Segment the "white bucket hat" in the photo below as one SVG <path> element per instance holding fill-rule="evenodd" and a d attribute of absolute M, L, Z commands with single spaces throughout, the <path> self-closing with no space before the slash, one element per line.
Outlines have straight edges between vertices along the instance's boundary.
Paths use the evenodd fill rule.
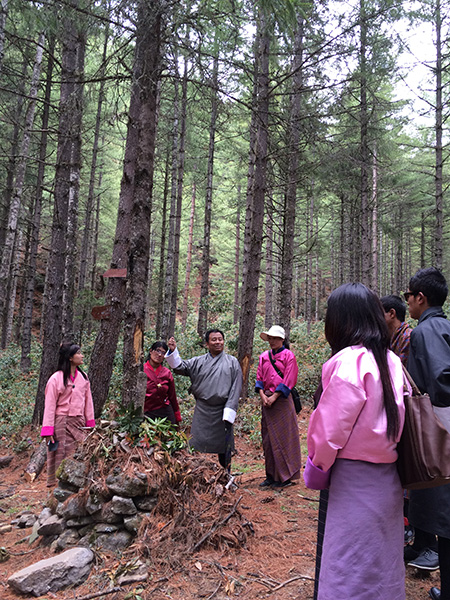
<path fill-rule="evenodd" d="M 265 341 L 268 341 L 268 336 L 273 337 L 280 338 L 284 340 L 286 336 L 285 331 L 281 326 L 274 325 L 267 331 L 260 333 L 260 337 Z"/>

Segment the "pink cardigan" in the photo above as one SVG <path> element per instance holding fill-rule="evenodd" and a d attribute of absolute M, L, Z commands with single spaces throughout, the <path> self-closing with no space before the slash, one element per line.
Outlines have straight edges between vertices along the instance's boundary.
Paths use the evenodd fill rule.
<path fill-rule="evenodd" d="M 57 371 L 48 380 L 45 391 L 45 403 L 43 421 L 41 432 L 41 436 L 49 436 L 54 435 L 55 415 L 84 416 L 86 427 L 95 427 L 94 410 L 89 380 L 83 376 L 80 372 L 77 372 L 74 382 L 69 378 L 66 386 L 64 386 L 63 375 L 63 371 Z"/>
<path fill-rule="evenodd" d="M 388 350 L 388 363 L 397 405 L 399 409 L 400 427 L 396 441 L 389 440 L 386 435 L 387 421 L 383 405 L 382 386 L 378 369 L 372 352 L 361 346 L 346 347 L 323 364 L 322 377 L 323 391 L 318 406 L 311 415 L 307 438 L 309 458 L 313 465 L 324 471 L 328 471 L 337 458 L 343 458 L 378 463 L 394 463 L 397 458 L 396 443 L 399 439 L 404 424 L 405 412 L 403 400 L 403 373 L 400 359 L 392 352 Z"/>

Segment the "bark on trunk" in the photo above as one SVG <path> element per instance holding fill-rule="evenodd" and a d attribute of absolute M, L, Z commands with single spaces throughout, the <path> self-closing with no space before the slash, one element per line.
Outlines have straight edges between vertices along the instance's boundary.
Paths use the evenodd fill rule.
<path fill-rule="evenodd" d="M 192 266 L 192 258 L 193 236 L 195 211 L 196 191 L 196 183 L 195 179 L 192 186 L 191 209 L 190 213 L 189 230 L 186 266 L 186 271 L 184 288 L 183 299 L 182 317 L 181 321 L 182 325 L 182 330 L 184 331 L 186 326 L 188 310 L 188 305 L 190 282 L 190 278 Z"/>
<path fill-rule="evenodd" d="M 123 172 L 111 269 L 129 268 L 134 272 L 133 255 L 130 251 L 130 262 L 128 261 L 131 230 L 131 219 L 136 185 L 143 193 L 148 174 L 141 171 L 142 152 L 148 152 L 147 144 L 140 150 L 141 136 L 141 120 L 147 117 L 146 112 L 149 108 L 147 94 L 143 94 L 142 85 L 151 75 L 148 71 L 152 63 L 149 55 L 154 49 L 153 29 L 147 21 L 144 2 L 139 3 L 139 19 L 137 28 L 133 75 Z M 108 282 L 106 301 L 111 310 L 108 320 L 102 320 L 92 354 L 89 373 L 96 417 L 100 415 L 107 398 L 116 350 L 122 323 L 126 297 L 126 278 L 112 277 Z M 131 361 L 140 360 L 143 342 L 139 340 L 139 322 L 135 323 L 134 331 L 128 314 L 128 330 L 133 338 L 136 331 L 136 352 L 132 349 Z M 143 218 L 147 218 L 149 206 L 145 206 L 145 200 L 140 196 L 138 202 L 142 202 Z M 136 257 L 140 262 L 139 249 L 134 248 L 137 240 L 133 237 L 133 250 L 137 253 Z M 136 213 L 139 209 L 135 207 L 133 222 L 137 219 Z M 127 389 L 132 384 L 128 380 Z M 127 357 L 129 345 L 127 341 Z"/>
<path fill-rule="evenodd" d="M 258 293 L 261 264 L 262 237 L 264 218 L 264 205 L 266 190 L 266 173 L 268 141 L 269 83 L 269 57 L 270 37 L 264 14 L 261 9 L 258 16 L 257 29 L 258 42 L 257 47 L 257 72 L 258 76 L 257 87 L 255 125 L 256 126 L 255 147 L 250 151 L 254 153 L 254 172 L 252 192 L 249 196 L 248 212 L 250 217 L 248 236 L 249 247 L 248 252 L 247 270 L 243 284 L 239 333 L 238 357 L 243 373 L 243 385 L 242 396 L 247 398 L 249 373 L 252 359 L 253 338 L 257 311 Z"/>
<path fill-rule="evenodd" d="M 67 244 L 67 228 L 72 167 L 72 150 L 78 131 L 78 112 L 82 108 L 77 106 L 77 84 L 79 80 L 77 54 L 79 43 L 79 33 L 76 20 L 80 18 L 68 10 L 66 14 L 62 37 L 61 80 L 57 158 L 54 189 L 54 205 L 51 247 L 47 268 L 46 285 L 46 294 L 44 305 L 43 349 L 35 407 L 33 417 L 33 424 L 40 424 L 43 415 L 45 386 L 49 377 L 55 371 L 59 347 L 62 340 L 62 319 L 63 289 L 65 277 L 65 259 Z M 76 7 L 78 3 L 74 2 L 72 6 Z"/>
<path fill-rule="evenodd" d="M 76 72 L 77 78 L 74 95 L 74 111 L 72 151 L 67 232 L 67 238 L 69 242 L 66 247 L 65 264 L 65 278 L 63 294 L 63 337 L 68 340 L 74 339 L 74 313 L 75 285 L 78 250 L 77 244 L 78 232 L 78 213 L 80 178 L 81 165 L 82 125 L 85 51 L 86 47 L 86 32 L 80 32 L 77 48 L 77 68 Z"/>
<path fill-rule="evenodd" d="M 297 17 L 297 29 L 295 37 L 295 53 L 292 66 L 293 73 L 290 112 L 289 128 L 287 185 L 285 199 L 285 208 L 283 216 L 283 229 L 279 307 L 279 324 L 284 327 L 288 338 L 290 330 L 293 282 L 293 274 L 295 231 L 296 210 L 298 175 L 300 131 L 301 103 L 303 80 L 302 66 L 303 62 L 303 50 L 304 20 L 302 16 Z"/>
<path fill-rule="evenodd" d="M 218 105 L 218 75 L 219 55 L 218 51 L 214 57 L 211 85 L 212 96 L 210 125 L 209 132 L 209 144 L 206 193 L 205 204 L 204 227 L 201 269 L 201 288 L 197 331 L 202 340 L 206 332 L 208 320 L 209 271 L 210 265 L 210 243 L 211 223 L 212 207 L 213 185 L 214 162 L 215 140 Z"/>
<path fill-rule="evenodd" d="M 442 52 L 441 31 L 442 27 L 441 12 L 441 4 L 440 0 L 436 0 L 435 22 L 436 40 L 436 96 L 435 129 L 436 146 L 435 155 L 435 214 L 434 257 L 434 263 L 437 268 L 442 269 L 443 265 L 443 143 L 442 139 L 443 133 L 443 110 L 442 87 Z"/>
<path fill-rule="evenodd" d="M 161 50 L 161 36 L 162 17 L 160 0 L 148 1 L 139 4 L 138 22 L 136 41 L 138 50 L 137 63 L 140 72 L 137 78 L 140 95 L 140 117 L 138 123 L 138 151 L 136 159 L 134 196 L 131 215 L 130 239 L 128 265 L 128 283 L 124 322 L 124 345 L 123 356 L 124 360 L 122 400 L 124 405 L 130 405 L 139 399 L 139 376 L 143 363 L 143 348 L 148 276 L 149 251 L 155 144 L 157 123 L 158 83 L 160 76 Z"/>
<path fill-rule="evenodd" d="M 34 292 L 35 284 L 34 286 L 38 249 L 41 218 L 43 185 L 44 183 L 45 161 L 47 152 L 48 129 L 54 62 L 55 39 L 53 35 L 49 40 L 45 90 L 44 96 L 41 135 L 39 150 L 39 157 L 35 199 L 31 233 L 31 238 L 29 256 L 29 262 L 27 266 L 25 281 L 25 295 L 24 316 L 22 332 L 21 359 L 20 367 L 23 372 L 28 372 L 31 367 L 31 361 L 30 354 L 31 348 Z"/>

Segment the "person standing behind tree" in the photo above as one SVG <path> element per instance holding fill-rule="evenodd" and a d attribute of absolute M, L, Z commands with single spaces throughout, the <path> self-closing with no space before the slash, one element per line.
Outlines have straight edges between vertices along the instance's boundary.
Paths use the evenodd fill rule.
<path fill-rule="evenodd" d="M 380 299 L 384 309 L 386 322 L 391 336 L 390 345 L 391 350 L 400 357 L 402 364 L 406 367 L 409 355 L 410 339 L 412 328 L 405 322 L 406 310 L 406 306 L 403 300 L 398 295 L 387 295 Z"/>
<path fill-rule="evenodd" d="M 289 350 L 284 329 L 280 326 L 272 326 L 269 330 L 261 333 L 260 337 L 269 343 L 270 350 L 260 355 L 255 390 L 260 395 L 262 408 L 261 431 L 265 459 L 266 477 L 259 487 L 283 487 L 290 484 L 291 480 L 300 479 L 301 459 L 301 453 L 297 417 L 291 395 L 291 391 L 297 383 L 298 367 L 294 354 Z"/>
<path fill-rule="evenodd" d="M 237 412 L 239 399 L 242 387 L 242 371 L 237 359 L 224 352 L 224 333 L 217 329 L 209 329 L 205 335 L 205 342 L 208 353 L 185 360 L 180 357 L 174 336 L 167 341 L 169 349 L 165 357 L 169 365 L 175 373 L 189 377 L 191 381 L 190 391 L 193 395 L 196 401 L 191 430 L 190 446 L 199 452 L 212 453 L 218 453 L 220 465 L 229 470 L 231 462 L 231 453 L 234 447 L 234 439 L 233 426 Z"/>
<path fill-rule="evenodd" d="M 45 403 L 41 436 L 47 440 L 47 487 L 53 487 L 57 484 L 55 474 L 61 462 L 75 451 L 76 444 L 85 437 L 84 427 L 95 427 L 94 410 L 89 380 L 81 368 L 83 361 L 83 355 L 79 346 L 72 343 L 65 343 L 60 346 L 57 371 L 49 378 L 45 391 Z"/>
<path fill-rule="evenodd" d="M 144 414 L 152 419 L 159 418 L 165 418 L 175 425 L 181 422 L 182 419 L 176 394 L 174 379 L 170 370 L 163 366 L 164 357 L 169 348 L 164 341 L 157 341 L 152 344 L 146 363 L 144 363 L 143 369 L 147 377 L 146 395 L 144 405 Z"/>

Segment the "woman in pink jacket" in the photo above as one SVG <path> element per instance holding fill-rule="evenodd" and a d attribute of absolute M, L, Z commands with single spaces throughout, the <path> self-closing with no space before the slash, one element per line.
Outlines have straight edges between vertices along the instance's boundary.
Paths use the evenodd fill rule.
<path fill-rule="evenodd" d="M 348 600 L 352 598 L 401 600 L 405 599 L 403 549 L 404 538 L 403 515 L 403 493 L 396 467 L 397 452 L 396 447 L 404 424 L 403 375 L 401 361 L 389 348 L 389 335 L 382 306 L 376 294 L 358 282 L 341 286 L 329 296 L 325 327 L 325 334 L 333 355 L 324 365 L 322 372 L 322 393 L 318 404 L 311 417 L 308 430 L 308 458 L 304 475 L 306 486 L 315 489 L 329 489 L 318 589 L 318 600 Z"/>
<path fill-rule="evenodd" d="M 83 362 L 83 355 L 78 345 L 70 343 L 65 343 L 60 346 L 59 352 L 58 369 L 48 380 L 45 392 L 45 404 L 41 436 L 47 440 L 47 487 L 54 487 L 56 483 L 55 473 L 62 460 L 74 453 L 77 443 L 85 437 L 84 427 L 95 427 L 94 410 L 89 380 L 80 367 Z"/>
<path fill-rule="evenodd" d="M 298 368 L 295 356 L 289 348 L 286 338 L 285 330 L 280 326 L 274 325 L 267 331 L 261 333 L 260 337 L 269 343 L 270 349 L 259 356 L 259 360 L 255 390 L 260 396 L 262 413 L 261 426 L 261 433 L 265 460 L 266 478 L 259 486 L 263 488 L 270 487 L 281 488 L 290 485 L 292 481 L 300 478 L 301 468 L 301 453 L 297 418 L 291 393 L 297 382 Z"/>

